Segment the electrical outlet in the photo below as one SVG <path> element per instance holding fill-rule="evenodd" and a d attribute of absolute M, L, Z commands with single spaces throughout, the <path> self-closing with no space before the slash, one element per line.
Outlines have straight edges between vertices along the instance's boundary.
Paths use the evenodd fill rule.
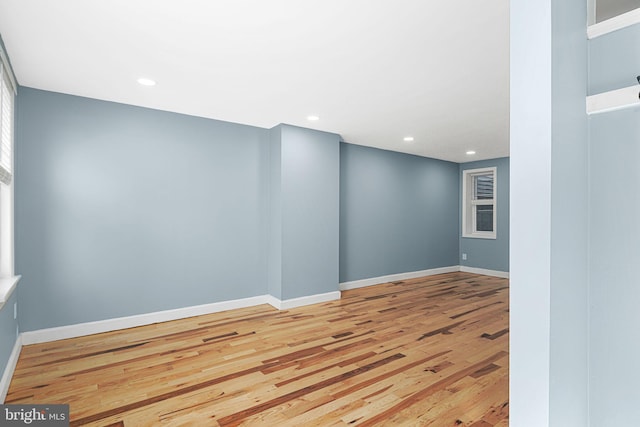
<path fill-rule="evenodd" d="M 467 255 L 466 253 L 462 253 L 462 260 L 467 260 Z"/>
<path fill-rule="evenodd" d="M 17 319 L 17 302 L 15 302 L 14 305 L 14 320 Z"/>

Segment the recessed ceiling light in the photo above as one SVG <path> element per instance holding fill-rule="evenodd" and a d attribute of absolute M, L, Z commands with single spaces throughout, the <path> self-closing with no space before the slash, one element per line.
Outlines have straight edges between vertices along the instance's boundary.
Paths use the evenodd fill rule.
<path fill-rule="evenodd" d="M 412 142 L 414 141 L 414 137 L 410 136 L 407 136 L 402 139 L 406 142 Z"/>
<path fill-rule="evenodd" d="M 315 115 L 309 115 L 308 117 L 307 115 L 307 120 L 312 121 L 318 121 L 320 119 L 319 116 Z"/>
<path fill-rule="evenodd" d="M 476 153 L 476 151 L 470 150 L 465 153 L 468 155 L 475 155 Z"/>
<path fill-rule="evenodd" d="M 156 81 L 153 80 L 148 78 L 138 78 L 137 81 L 140 85 L 147 86 L 154 86 L 156 85 Z"/>

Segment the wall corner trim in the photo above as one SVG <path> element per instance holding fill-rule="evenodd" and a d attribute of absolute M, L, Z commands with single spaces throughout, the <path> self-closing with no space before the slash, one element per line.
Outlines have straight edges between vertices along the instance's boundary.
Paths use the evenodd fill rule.
<path fill-rule="evenodd" d="M 502 278 L 509 278 L 509 272 L 479 268 L 464 266 L 460 266 L 459 272 L 463 272 L 484 275 Z"/>
<path fill-rule="evenodd" d="M 340 291 L 360 288 L 394 281 L 410 279 L 426 276 L 455 272 L 460 272 L 460 266 L 450 266 L 448 267 L 444 267 L 410 272 L 394 274 L 358 280 L 340 283 Z"/>
<path fill-rule="evenodd" d="M 22 334 L 19 334 L 14 344 L 14 346 L 9 358 L 1 379 L 0 380 L 0 403 L 4 403 L 8 392 L 9 388 L 19 357 L 23 345 L 22 338 Z"/>
<path fill-rule="evenodd" d="M 267 295 L 267 302 L 275 308 L 279 310 L 285 310 L 298 307 L 341 299 L 341 291 L 334 291 L 332 292 L 324 293 L 284 300 L 280 300 L 270 295 Z"/>

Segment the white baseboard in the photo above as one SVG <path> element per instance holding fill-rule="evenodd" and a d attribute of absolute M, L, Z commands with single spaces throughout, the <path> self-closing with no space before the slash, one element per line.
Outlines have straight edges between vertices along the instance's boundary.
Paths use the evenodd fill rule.
<path fill-rule="evenodd" d="M 418 271 L 412 272 L 395 274 L 347 282 L 340 283 L 340 290 L 342 291 L 380 284 L 396 281 L 416 278 L 454 272 L 466 272 L 503 278 L 509 278 L 509 272 L 470 267 L 457 265 L 455 266 L 444 267 Z"/>
<path fill-rule="evenodd" d="M 11 354 L 8 360 L 1 379 L 0 380 L 0 403 L 4 403 L 6 398 L 12 377 L 19 358 L 20 353 L 22 348 L 22 333 L 17 338 L 15 343 Z"/>
<path fill-rule="evenodd" d="M 411 279 L 421 277 L 447 273 L 456 272 L 460 271 L 460 267 L 456 265 L 457 266 L 451 266 L 418 271 L 388 275 L 353 281 L 340 283 L 339 287 L 342 291 L 391 282 L 401 280 Z"/>
<path fill-rule="evenodd" d="M 506 278 L 510 277 L 508 272 L 461 266 L 452 266 L 426 270 L 396 274 L 348 282 L 340 283 L 340 291 L 336 291 L 285 300 L 281 300 L 270 295 L 266 295 L 169 310 L 124 317 L 24 332 L 19 335 L 20 345 L 27 345 L 47 342 L 113 331 L 212 313 L 264 304 L 269 304 L 279 310 L 283 310 L 340 299 L 341 291 L 395 281 L 460 271 Z"/>
<path fill-rule="evenodd" d="M 265 295 L 241 299 L 220 302 L 124 317 L 24 332 L 20 333 L 17 339 L 0 381 L 0 403 L 4 401 L 23 345 L 42 343 L 135 327 L 235 309 L 249 307 L 264 304 L 268 304 L 279 310 L 284 310 L 302 306 L 337 300 L 341 299 L 341 291 L 395 281 L 460 271 L 506 278 L 510 277 L 508 272 L 461 266 L 452 266 L 426 270 L 388 275 L 372 278 L 340 283 L 340 291 L 336 291 L 285 300 L 281 300 L 270 295 Z"/>
<path fill-rule="evenodd" d="M 464 266 L 460 266 L 459 271 L 464 272 L 483 275 L 492 276 L 502 278 L 509 278 L 509 272 L 479 268 Z"/>
<path fill-rule="evenodd" d="M 21 333 L 23 345 L 40 343 L 89 335 L 168 321 L 181 319 L 195 316 L 269 303 L 266 295 L 247 298 L 213 303 L 182 308 L 104 320 L 25 332 Z"/>
<path fill-rule="evenodd" d="M 266 297 L 267 303 L 276 309 L 280 310 L 281 300 L 271 295 L 266 295 Z"/>
<path fill-rule="evenodd" d="M 325 302 L 340 299 L 341 295 L 340 290 L 327 293 L 307 296 L 282 301 L 270 295 L 265 295 L 182 308 L 104 320 L 24 332 L 20 334 L 22 344 L 27 345 L 54 341 L 107 332 L 191 317 L 264 304 L 269 304 L 279 310 L 283 310 L 301 306 Z"/>
<path fill-rule="evenodd" d="M 268 300 L 268 303 L 279 310 L 284 310 L 302 306 L 337 300 L 341 298 L 341 291 L 334 291 L 326 293 L 307 296 L 284 300 L 280 300 L 270 295 L 267 296 Z"/>
<path fill-rule="evenodd" d="M 340 290 L 328 293 L 306 296 L 282 301 L 270 295 L 265 295 L 182 308 L 131 316 L 37 330 L 20 333 L 17 339 L 0 381 L 0 403 L 4 403 L 13 374 L 23 345 L 35 344 L 113 331 L 201 315 L 264 304 L 268 304 L 279 310 L 282 310 L 340 299 L 341 295 Z"/>

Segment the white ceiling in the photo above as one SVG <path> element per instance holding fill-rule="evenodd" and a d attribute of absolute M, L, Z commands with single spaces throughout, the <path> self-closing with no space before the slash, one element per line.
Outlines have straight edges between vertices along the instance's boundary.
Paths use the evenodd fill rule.
<path fill-rule="evenodd" d="M 337 133 L 347 142 L 459 162 L 509 156 L 509 0 L 106 0 L 0 0 L 0 29 L 19 84 L 30 87 L 269 128 L 282 122 Z M 156 87 L 142 87 L 135 82 L 138 77 L 148 77 L 157 81 Z M 321 117 L 316 123 L 305 118 L 312 113 Z M 411 144 L 402 140 L 408 134 L 416 138 Z M 466 150 L 476 150 L 476 156 L 465 155 Z"/>

